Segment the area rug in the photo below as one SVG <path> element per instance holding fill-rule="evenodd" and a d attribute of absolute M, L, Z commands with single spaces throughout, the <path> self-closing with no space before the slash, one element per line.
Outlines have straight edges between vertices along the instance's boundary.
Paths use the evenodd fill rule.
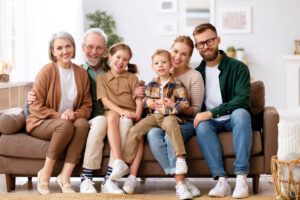
<path fill-rule="evenodd" d="M 174 195 L 143 195 L 139 194 L 129 195 L 104 194 L 100 193 L 94 194 L 84 194 L 78 193 L 72 194 L 52 193 L 54 194 L 44 195 L 39 195 L 35 194 L 35 195 L 26 194 L 22 195 L 18 194 L 11 195 L 13 194 L 0 194 L 0 200 L 177 200 L 178 198 Z M 263 196 L 253 195 L 246 199 L 249 200 L 272 200 L 276 198 L 273 196 Z M 204 199 L 211 200 L 216 200 L 216 199 L 220 200 L 220 198 L 213 198 L 206 196 L 208 195 L 204 195 L 193 199 L 206 200 Z M 222 200 L 226 200 L 233 199 L 230 197 L 225 197 L 227 198 L 222 198 Z"/>

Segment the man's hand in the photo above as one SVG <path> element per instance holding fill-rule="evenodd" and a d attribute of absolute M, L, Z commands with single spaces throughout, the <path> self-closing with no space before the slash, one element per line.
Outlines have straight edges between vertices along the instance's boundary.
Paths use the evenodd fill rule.
<path fill-rule="evenodd" d="M 36 96 L 35 92 L 31 91 L 29 91 L 27 95 L 27 101 L 28 105 L 30 105 L 37 100 L 36 97 Z"/>
<path fill-rule="evenodd" d="M 194 124 L 194 128 L 198 128 L 197 127 L 199 123 L 199 122 L 208 120 L 212 118 L 212 113 L 210 111 L 206 111 L 204 112 L 198 113 L 194 119 L 193 126 Z"/>

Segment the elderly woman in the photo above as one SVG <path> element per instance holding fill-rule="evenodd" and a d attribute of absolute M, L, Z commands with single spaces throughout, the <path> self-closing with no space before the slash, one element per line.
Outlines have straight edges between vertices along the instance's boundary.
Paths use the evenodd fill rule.
<path fill-rule="evenodd" d="M 50 141 L 48 148 L 44 165 L 37 175 L 37 189 L 40 194 L 46 194 L 50 193 L 48 185 L 56 161 L 63 151 L 66 152 L 64 165 L 62 170 L 56 181 L 64 193 L 76 192 L 71 188 L 70 177 L 77 161 L 79 159 L 85 144 L 89 129 L 89 125 L 87 120 L 91 113 L 92 108 L 92 104 L 89 87 L 89 78 L 87 72 L 82 68 L 72 62 L 71 59 L 75 57 L 75 43 L 73 38 L 68 32 L 60 32 L 53 35 L 49 43 L 49 56 L 52 62 L 44 66 L 37 75 L 32 91 L 35 92 L 38 101 L 33 102 L 29 108 L 30 114 L 27 118 L 26 124 L 26 128 L 30 135 L 37 138 Z"/>

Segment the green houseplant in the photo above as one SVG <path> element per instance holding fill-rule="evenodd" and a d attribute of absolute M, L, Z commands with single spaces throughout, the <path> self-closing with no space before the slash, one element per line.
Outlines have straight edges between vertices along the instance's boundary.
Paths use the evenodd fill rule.
<path fill-rule="evenodd" d="M 232 58 L 235 58 L 236 56 L 236 48 L 233 46 L 229 46 L 226 50 L 227 55 Z"/>
<path fill-rule="evenodd" d="M 123 41 L 123 38 L 118 35 L 115 31 L 116 29 L 116 25 L 112 15 L 107 14 L 105 11 L 96 10 L 94 13 L 90 13 L 86 14 L 87 19 L 89 22 L 89 27 L 92 28 L 100 28 L 106 33 L 108 37 L 107 44 L 107 48 L 109 48 L 114 44 Z"/>

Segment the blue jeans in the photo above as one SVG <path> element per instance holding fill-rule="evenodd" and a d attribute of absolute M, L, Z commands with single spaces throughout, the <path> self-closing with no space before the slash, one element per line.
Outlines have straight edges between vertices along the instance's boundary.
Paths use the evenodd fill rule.
<path fill-rule="evenodd" d="M 220 176 L 227 176 L 224 169 L 222 153 L 222 149 L 218 135 L 219 132 L 228 131 L 232 131 L 233 145 L 234 150 L 236 158 L 234 162 L 234 172 L 236 175 L 241 174 L 248 174 L 249 170 L 249 165 L 250 151 L 252 143 L 252 134 L 251 119 L 250 115 L 248 111 L 244 109 L 237 109 L 232 112 L 229 119 L 224 121 L 209 120 L 200 122 L 196 129 L 197 140 L 201 150 L 208 165 L 214 179 Z"/>
<path fill-rule="evenodd" d="M 147 138 L 149 144 L 152 152 L 154 156 L 164 170 L 165 174 L 175 174 L 176 160 L 176 156 L 171 142 L 166 133 L 160 128 L 153 128 L 148 131 Z M 187 123 L 180 124 L 181 133 L 184 141 L 185 142 L 194 135 L 195 135 L 195 130 L 193 127 L 193 122 L 185 122 Z"/>

